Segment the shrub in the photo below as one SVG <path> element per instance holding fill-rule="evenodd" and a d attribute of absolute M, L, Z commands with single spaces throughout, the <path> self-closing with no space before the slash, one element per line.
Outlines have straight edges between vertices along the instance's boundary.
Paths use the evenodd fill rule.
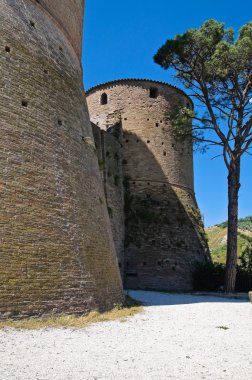
<path fill-rule="evenodd" d="M 203 291 L 217 291 L 221 289 L 224 285 L 225 271 L 225 266 L 222 264 L 209 262 L 203 263 L 196 262 L 195 266 L 193 278 L 193 284 L 194 290 Z"/>
<path fill-rule="evenodd" d="M 223 264 L 209 262 L 205 263 L 200 263 L 196 262 L 193 275 L 193 284 L 194 290 L 201 291 L 219 291 L 223 289 L 224 282 L 225 278 L 225 272 L 226 266 Z M 250 248 L 250 251 L 246 249 L 243 254 L 244 256 L 244 261 L 241 261 L 241 264 L 237 266 L 236 292 L 249 292 L 252 288 L 252 273 L 251 269 L 252 257 L 252 248 Z M 249 261 L 247 260 L 247 255 L 249 255 Z"/>

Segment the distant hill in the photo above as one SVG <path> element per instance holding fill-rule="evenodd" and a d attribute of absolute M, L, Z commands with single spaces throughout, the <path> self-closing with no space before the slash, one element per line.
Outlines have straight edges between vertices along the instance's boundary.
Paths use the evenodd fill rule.
<path fill-rule="evenodd" d="M 243 231 L 247 231 L 252 232 L 252 216 L 247 216 L 247 217 L 239 219 L 238 224 L 238 228 Z M 223 228 L 227 227 L 228 223 L 227 220 L 226 222 L 219 224 L 215 225 L 218 227 L 223 227 Z"/>
<path fill-rule="evenodd" d="M 227 245 L 227 222 L 225 222 L 206 229 L 206 231 L 209 241 L 209 246 L 211 253 L 212 258 L 214 262 L 225 263 L 226 259 Z M 238 256 L 239 258 L 243 251 L 248 245 L 252 244 L 252 215 L 245 218 L 239 219 L 238 226 L 239 230 L 238 231 Z"/>

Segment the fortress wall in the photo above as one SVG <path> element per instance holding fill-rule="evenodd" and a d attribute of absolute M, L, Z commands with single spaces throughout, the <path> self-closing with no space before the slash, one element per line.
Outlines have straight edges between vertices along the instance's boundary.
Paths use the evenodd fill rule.
<path fill-rule="evenodd" d="M 135 182 L 129 181 L 125 201 L 126 225 L 125 248 L 125 286 L 129 288 L 170 290 L 175 291 L 192 290 L 192 273 L 195 261 L 205 261 L 204 230 L 199 220 L 194 197 L 185 190 L 167 185 L 151 182 L 139 181 Z"/>
<path fill-rule="evenodd" d="M 132 178 L 142 180 L 162 181 L 167 180 L 171 183 L 177 184 L 193 190 L 194 185 L 193 180 L 194 177 L 193 172 L 192 147 L 190 143 L 180 144 L 176 143 L 173 138 L 166 114 L 172 110 L 181 102 L 185 105 L 191 101 L 181 92 L 175 88 L 167 85 L 148 81 L 135 81 L 112 82 L 104 86 L 98 86 L 95 90 L 87 93 L 88 97 L 87 99 L 92 121 L 99 124 L 100 128 L 105 128 L 113 123 L 113 118 L 111 122 L 111 116 L 116 109 L 120 114 L 124 136 L 124 157 L 126 161 L 129 156 L 128 164 L 125 167 L 126 174 L 133 174 Z M 149 156 L 143 158 L 141 150 L 139 151 L 138 136 L 155 158 L 157 163 L 162 167 L 162 171 L 158 171 L 153 170 L 153 160 L 146 161 Z M 155 99 L 149 97 L 150 86 L 158 89 L 159 96 Z M 108 104 L 100 106 L 100 97 L 105 92 L 108 96 Z"/>
<path fill-rule="evenodd" d="M 123 185 L 122 162 L 122 148 L 119 139 L 114 137 L 111 133 L 103 131 L 96 125 L 92 124 L 95 143 L 100 170 L 103 181 L 105 196 L 107 204 L 111 225 L 113 237 L 117 254 L 118 261 L 122 279 L 124 276 L 124 237 L 125 233 L 124 222 L 124 192 Z"/>
<path fill-rule="evenodd" d="M 94 309 L 107 309 L 123 300 L 121 283 L 102 184 L 94 146 L 88 142 L 93 140 L 78 61 L 70 43 L 62 32 L 40 7 L 29 1 L 0 0 L 0 65 L 1 69 L 0 82 L 0 189 L 1 195 L 0 218 L 0 316 L 22 316 L 49 312 L 82 313 Z"/>
<path fill-rule="evenodd" d="M 206 260 L 208 256 L 204 233 L 194 194 L 193 158 L 191 141 L 177 143 L 174 139 L 167 115 L 179 104 L 192 107 L 192 103 L 183 92 L 171 86 L 157 82 L 142 80 L 120 80 L 95 87 L 87 92 L 87 99 L 91 120 L 105 130 L 120 119 L 123 132 L 123 171 L 125 179 L 125 201 L 126 223 L 125 248 L 125 287 L 183 290 L 188 290 L 192 288 L 192 273 L 194 262 Z M 100 104 L 101 95 L 107 93 L 108 102 L 105 106 Z M 150 98 L 150 88 L 155 88 L 158 94 L 156 98 Z"/>
<path fill-rule="evenodd" d="M 77 54 L 80 60 L 81 59 L 82 45 L 83 20 L 84 6 L 84 0 L 34 0 L 38 7 L 41 6 L 42 10 L 44 10 L 56 21 L 63 32 L 65 33 Z"/>

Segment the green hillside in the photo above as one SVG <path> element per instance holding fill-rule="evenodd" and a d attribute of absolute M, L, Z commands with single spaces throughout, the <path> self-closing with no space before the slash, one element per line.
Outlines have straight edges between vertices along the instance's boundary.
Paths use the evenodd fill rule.
<path fill-rule="evenodd" d="M 221 263 L 225 263 L 226 259 L 227 243 L 227 222 L 224 222 L 213 227 L 206 229 L 206 231 L 209 241 L 209 246 L 212 258 L 214 262 Z M 240 219 L 238 225 L 239 229 L 238 234 L 238 258 L 244 250 L 248 245 L 252 245 L 252 216 L 248 216 L 248 217 Z"/>
<path fill-rule="evenodd" d="M 247 231 L 252 232 L 252 216 L 247 216 L 247 217 L 239 219 L 238 224 L 238 226 L 239 230 L 243 231 Z M 227 227 L 228 223 L 227 221 L 221 224 L 218 224 L 215 226 L 220 227 L 224 228 Z"/>

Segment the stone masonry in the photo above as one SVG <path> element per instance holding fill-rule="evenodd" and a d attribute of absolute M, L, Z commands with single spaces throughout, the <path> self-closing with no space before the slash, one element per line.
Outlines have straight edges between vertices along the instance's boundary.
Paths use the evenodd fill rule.
<path fill-rule="evenodd" d="M 50 312 L 81 313 L 96 309 L 106 310 L 123 301 L 122 286 L 102 183 L 83 89 L 81 63 L 82 27 L 84 0 L 0 0 L 0 94 L 0 191 L 1 195 L 0 212 L 0 317 L 14 316 L 39 315 Z"/>
<path fill-rule="evenodd" d="M 127 288 L 177 290 L 192 290 L 192 273 L 196 261 L 205 261 L 209 259 L 208 249 L 204 234 L 204 230 L 194 193 L 193 154 L 191 141 L 179 142 L 174 139 L 169 120 L 170 113 L 177 106 L 193 107 L 191 100 L 180 89 L 163 83 L 146 80 L 125 79 L 99 85 L 87 91 L 87 99 L 91 120 L 96 126 L 95 139 L 98 151 L 106 150 L 101 163 L 105 192 L 107 196 L 112 226 L 125 219 L 125 226 L 116 226 L 120 233 L 114 233 L 120 265 L 123 270 L 124 283 Z M 106 145 L 107 135 L 114 135 L 114 150 Z M 118 204 L 119 196 L 124 191 L 124 209 Z M 99 129 L 104 141 L 97 139 Z M 122 174 L 123 180 L 112 181 Z M 125 236 L 123 236 L 123 227 L 125 227 Z"/>

